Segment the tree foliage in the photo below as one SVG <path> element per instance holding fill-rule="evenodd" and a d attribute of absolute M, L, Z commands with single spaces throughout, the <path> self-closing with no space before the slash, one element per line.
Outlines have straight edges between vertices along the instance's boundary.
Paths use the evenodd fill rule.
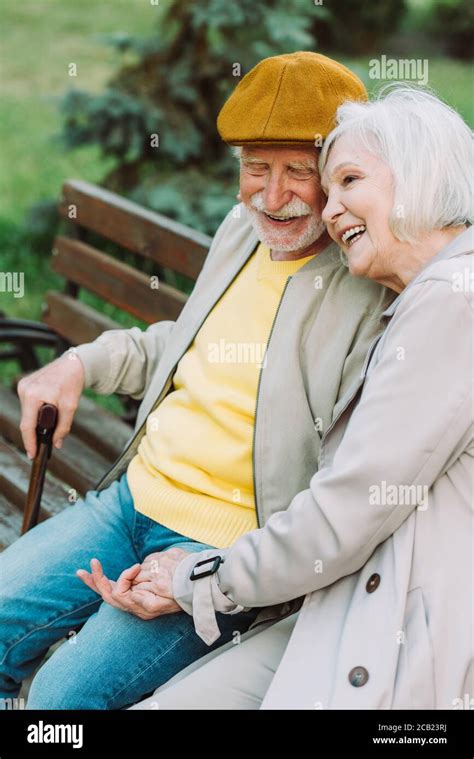
<path fill-rule="evenodd" d="M 406 0 L 379 0 L 365 3 L 358 0 L 342 0 L 342 2 L 334 2 L 321 5 L 321 14 L 315 15 L 312 26 L 312 32 L 318 45 L 325 48 L 351 55 L 369 54 L 379 52 L 379 48 L 383 40 L 395 31 L 406 10 Z"/>
<path fill-rule="evenodd" d="M 474 26 L 474 5 L 472 0 L 438 0 L 433 9 L 433 19 L 431 25 L 432 32 L 440 44 L 445 48 L 446 52 L 456 58 L 470 60 L 474 59 L 474 47 L 472 41 Z"/>
<path fill-rule="evenodd" d="M 355 8 L 367 16 L 368 30 L 381 29 L 382 18 L 393 18 L 395 4 L 400 10 L 401 0 L 383 0 L 384 13 L 371 6 L 370 13 L 353 0 L 340 0 L 337 14 L 307 0 L 280 0 L 225 2 L 221 0 L 169 0 L 160 4 L 156 27 L 147 38 L 137 38 L 120 32 L 107 41 L 123 54 L 123 64 L 102 93 L 94 94 L 78 90 L 70 90 L 61 101 L 63 124 L 61 140 L 68 149 L 98 143 L 103 154 L 115 158 L 115 167 L 103 180 L 104 185 L 192 226 L 211 233 L 235 201 L 236 183 L 236 162 L 217 134 L 216 119 L 221 106 L 242 76 L 264 57 L 303 49 L 317 50 L 318 29 L 324 31 L 325 39 L 343 44 L 348 38 Z"/>

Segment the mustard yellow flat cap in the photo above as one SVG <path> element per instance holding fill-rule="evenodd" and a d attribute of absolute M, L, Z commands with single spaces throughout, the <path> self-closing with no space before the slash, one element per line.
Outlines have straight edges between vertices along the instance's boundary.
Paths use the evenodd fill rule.
<path fill-rule="evenodd" d="M 335 125 L 335 117 L 338 106 L 347 100 L 368 100 L 367 92 L 361 80 L 345 66 L 321 54 L 305 51 L 265 58 L 243 77 L 220 111 L 217 122 L 218 131 L 225 142 L 232 145 L 266 145 L 270 143 L 285 145 L 314 144 L 319 135 L 324 139 Z"/>

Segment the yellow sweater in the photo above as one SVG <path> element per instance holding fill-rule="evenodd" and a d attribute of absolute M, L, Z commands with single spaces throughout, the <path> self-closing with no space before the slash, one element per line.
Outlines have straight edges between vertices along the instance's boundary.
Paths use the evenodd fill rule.
<path fill-rule="evenodd" d="M 252 450 L 257 386 L 267 340 L 287 278 L 307 262 L 312 256 L 292 261 L 272 261 L 268 247 L 261 244 L 209 314 L 189 348 L 178 364 L 173 381 L 173 389 L 147 419 L 146 433 L 126 472 L 136 510 L 169 528 L 192 539 L 220 548 L 228 547 L 243 534 L 257 526 L 254 495 Z"/>

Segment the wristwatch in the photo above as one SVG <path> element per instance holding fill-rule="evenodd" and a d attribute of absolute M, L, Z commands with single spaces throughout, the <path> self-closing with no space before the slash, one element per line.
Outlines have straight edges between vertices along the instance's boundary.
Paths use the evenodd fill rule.
<path fill-rule="evenodd" d="M 189 578 L 192 581 L 214 574 L 218 569 L 220 565 L 224 560 L 222 556 L 214 556 L 199 562 L 194 566 Z M 209 565 L 211 563 L 211 567 L 206 569 L 201 567 L 205 565 Z"/>

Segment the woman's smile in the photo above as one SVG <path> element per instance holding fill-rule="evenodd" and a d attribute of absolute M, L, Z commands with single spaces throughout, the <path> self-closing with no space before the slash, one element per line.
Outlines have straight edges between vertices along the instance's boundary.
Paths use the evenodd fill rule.
<path fill-rule="evenodd" d="M 365 225 L 354 225 L 349 227 L 342 231 L 339 235 L 341 242 L 349 247 L 350 247 L 356 242 L 357 242 L 364 233 L 366 229 Z"/>

